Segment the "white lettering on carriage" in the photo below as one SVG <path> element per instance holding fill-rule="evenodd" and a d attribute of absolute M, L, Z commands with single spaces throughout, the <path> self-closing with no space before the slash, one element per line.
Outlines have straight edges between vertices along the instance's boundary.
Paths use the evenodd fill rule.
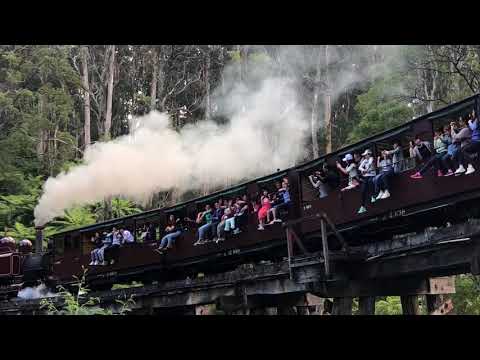
<path fill-rule="evenodd" d="M 400 209 L 398 210 L 390 211 L 389 216 L 389 218 L 394 218 L 404 216 L 406 214 L 406 210 L 404 209 Z"/>

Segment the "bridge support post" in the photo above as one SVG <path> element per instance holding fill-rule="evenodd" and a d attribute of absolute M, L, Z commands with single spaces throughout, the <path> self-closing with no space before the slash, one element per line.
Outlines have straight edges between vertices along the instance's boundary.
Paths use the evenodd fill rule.
<path fill-rule="evenodd" d="M 426 297 L 427 310 L 429 314 L 434 312 L 437 308 L 441 306 L 443 298 L 443 296 L 441 295 L 428 295 L 424 296 Z"/>
<path fill-rule="evenodd" d="M 351 297 L 343 297 L 341 298 L 334 298 L 332 313 L 332 315 L 351 315 L 352 313 L 352 304 L 353 298 Z"/>
<path fill-rule="evenodd" d="M 401 297 L 402 311 L 404 315 L 419 315 L 418 299 L 418 295 L 406 295 Z"/>
<path fill-rule="evenodd" d="M 359 309 L 358 314 L 361 315 L 374 315 L 375 313 L 375 297 L 373 296 L 366 296 L 364 297 L 359 297 Z"/>

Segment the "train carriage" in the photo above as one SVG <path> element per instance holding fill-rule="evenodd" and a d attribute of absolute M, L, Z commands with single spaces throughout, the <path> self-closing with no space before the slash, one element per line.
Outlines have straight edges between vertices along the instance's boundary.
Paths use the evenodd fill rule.
<path fill-rule="evenodd" d="M 114 226 L 125 226 L 135 235 L 135 243 L 122 246 L 116 255 L 117 261 L 113 265 L 89 267 L 88 277 L 92 284 L 109 284 L 115 281 L 134 279 L 150 280 L 177 277 L 181 278 L 199 271 L 223 271 L 241 262 L 280 258 L 287 255 L 282 225 L 276 224 L 266 227 L 265 231 L 258 231 L 256 214 L 251 213 L 240 234 L 227 236 L 226 241 L 220 243 L 210 242 L 200 246 L 194 246 L 197 236 L 196 226 L 190 226 L 177 240 L 173 249 L 162 255 L 154 251 L 156 243 L 162 236 L 168 215 L 193 218 L 204 205 L 222 197 L 247 194 L 251 198 L 257 197 L 262 189 L 285 177 L 289 179 L 292 204 L 283 220 L 306 217 L 324 211 L 352 246 L 398 234 L 414 224 L 420 229 L 430 224 L 443 224 L 447 221 L 454 221 L 460 217 L 471 216 L 477 209 L 475 204 L 480 194 L 480 170 L 468 176 L 435 177 L 428 174 L 421 180 L 412 180 L 410 176 L 418 166 L 408 153 L 408 143 L 418 135 L 432 143 L 434 129 L 475 110 L 478 115 L 480 109 L 479 94 L 462 101 L 425 115 L 394 128 L 304 164 L 221 191 L 168 208 L 158 209 L 57 234 L 50 239 L 53 261 L 51 280 L 56 284 L 72 282 L 72 276 L 80 274 L 90 261 L 90 252 L 93 248 L 90 239 L 95 232 L 108 231 Z M 383 149 L 390 148 L 394 141 L 400 143 L 404 152 L 403 172 L 394 175 L 391 182 L 392 194 L 390 198 L 367 205 L 368 212 L 357 215 L 361 195 L 359 190 L 341 192 L 339 187 L 329 190 L 327 197 L 319 198 L 307 177 L 325 163 L 332 166 L 346 154 L 371 149 L 375 159 Z M 319 221 L 305 221 L 298 228 L 310 249 L 321 250 L 321 244 L 318 240 L 320 229 Z M 138 229 L 148 223 L 157 229 L 154 242 L 139 242 Z"/>

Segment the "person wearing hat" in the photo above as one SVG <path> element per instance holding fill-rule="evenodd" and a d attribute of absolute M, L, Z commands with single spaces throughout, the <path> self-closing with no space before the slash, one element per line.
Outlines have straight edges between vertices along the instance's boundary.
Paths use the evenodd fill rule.
<path fill-rule="evenodd" d="M 359 167 L 360 172 L 363 177 L 364 181 L 361 188 L 362 194 L 362 203 L 360 208 L 358 211 L 358 215 L 367 211 L 365 206 L 367 198 L 372 193 L 371 200 L 373 204 L 376 200 L 375 196 L 373 196 L 374 188 L 374 181 L 376 174 L 374 160 L 371 149 L 366 149 L 362 155 L 363 159 Z"/>
<path fill-rule="evenodd" d="M 344 168 L 337 160 L 336 164 L 338 169 L 344 174 L 349 176 L 349 181 L 347 186 L 341 189 L 341 191 L 352 189 L 358 186 L 359 184 L 358 177 L 357 166 L 352 155 L 353 154 L 346 154 L 342 161 L 346 163 L 348 165 Z"/>

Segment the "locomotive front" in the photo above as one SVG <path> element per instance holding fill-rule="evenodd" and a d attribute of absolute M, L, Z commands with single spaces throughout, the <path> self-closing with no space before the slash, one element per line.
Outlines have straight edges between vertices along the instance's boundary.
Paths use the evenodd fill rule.
<path fill-rule="evenodd" d="M 43 228 L 39 226 L 36 230 L 35 253 L 32 252 L 32 243 L 26 239 L 22 240 L 17 244 L 13 238 L 9 237 L 0 238 L 0 298 L 9 298 L 16 295 L 21 288 L 29 286 L 34 286 L 45 280 L 49 273 L 51 268 L 50 253 L 43 251 L 42 243 L 43 241 Z"/>

